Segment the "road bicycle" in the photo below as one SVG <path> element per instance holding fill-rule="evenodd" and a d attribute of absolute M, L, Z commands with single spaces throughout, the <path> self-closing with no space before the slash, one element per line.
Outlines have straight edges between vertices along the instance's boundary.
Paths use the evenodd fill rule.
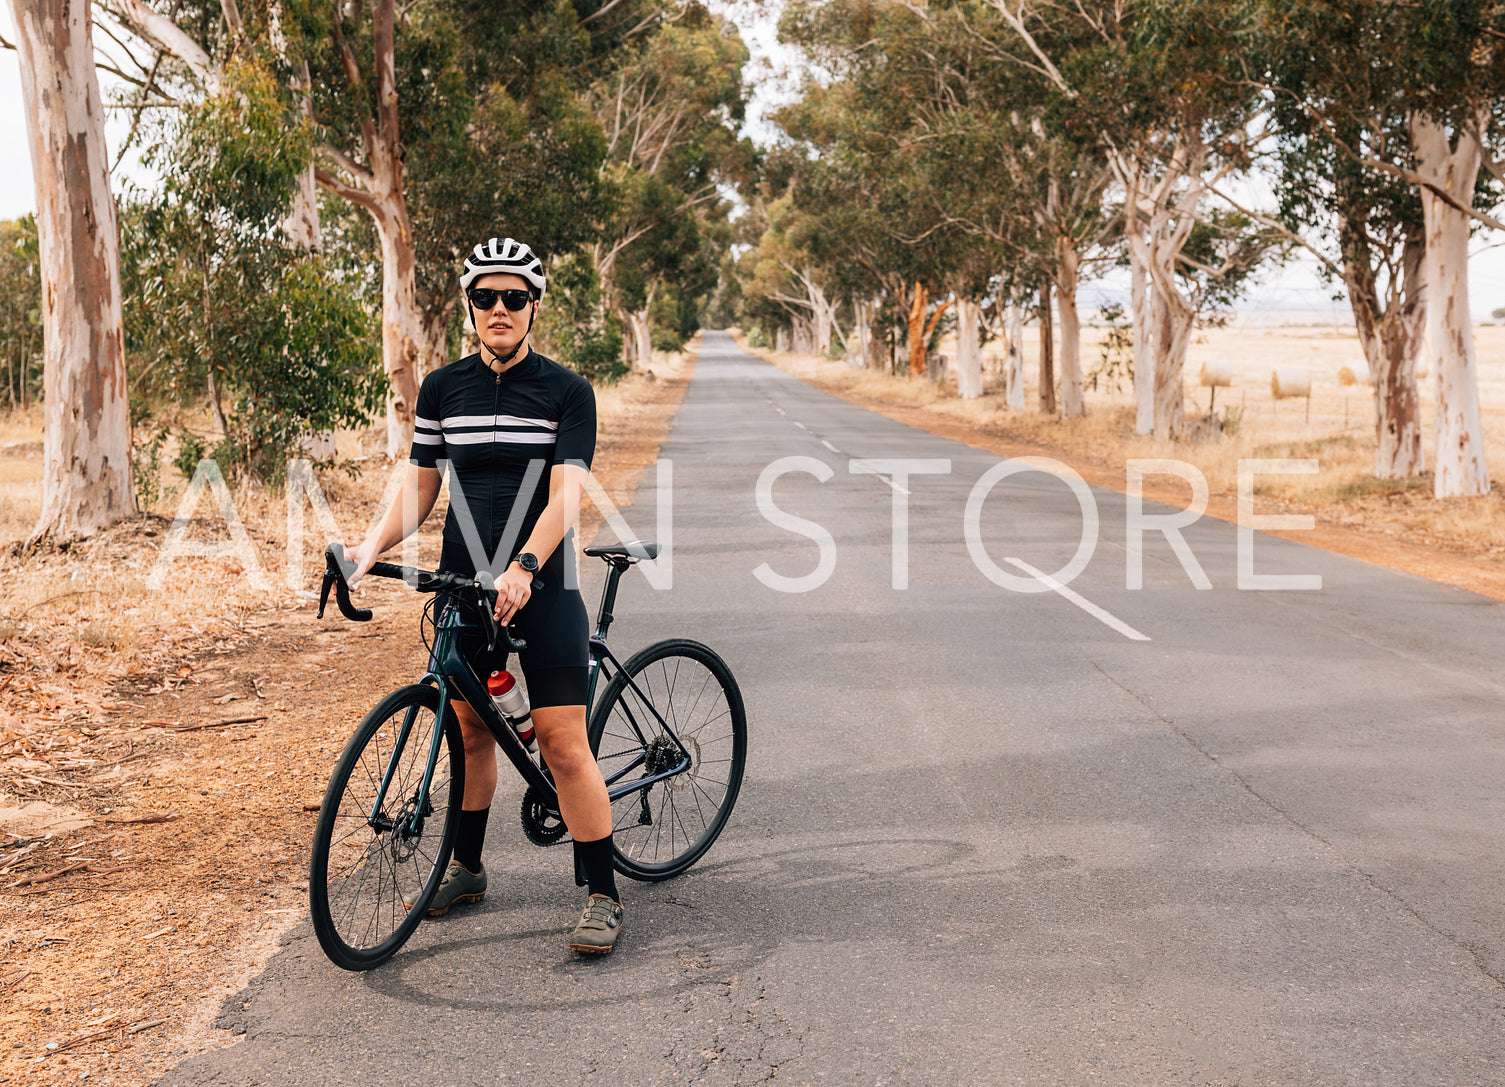
<path fill-rule="evenodd" d="M 344 748 L 325 792 L 313 841 L 309 883 L 311 917 L 321 947 L 334 964 L 349 970 L 369 970 L 393 956 L 417 927 L 440 884 L 452 851 L 464 787 L 464 752 L 452 698 L 463 698 L 478 715 L 527 785 L 521 808 L 522 830 L 538 846 L 553 845 L 566 837 L 554 783 L 542 759 L 533 757 L 492 701 L 484 682 L 459 650 L 462 637 L 483 636 L 490 648 L 525 649 L 525 642 L 494 620 L 495 590 L 481 580 L 377 562 L 369 575 L 403 580 L 418 591 L 432 594 L 419 629 L 433 631 L 427 670 L 417 682 L 391 691 L 366 715 Z M 746 718 L 741 692 L 729 668 L 711 648 L 689 639 L 660 640 L 621 663 L 606 644 L 621 575 L 637 561 L 658 556 L 657 543 L 634 541 L 584 549 L 609 567 L 589 645 L 588 736 L 611 797 L 615 870 L 637 881 L 660 881 L 683 873 L 708 850 L 727 822 L 740 789 L 746 753 Z M 337 543 L 328 547 L 318 613 L 322 617 L 332 588 L 341 614 L 353 621 L 369 621 L 372 612 L 352 606 L 347 578 L 352 566 Z"/>

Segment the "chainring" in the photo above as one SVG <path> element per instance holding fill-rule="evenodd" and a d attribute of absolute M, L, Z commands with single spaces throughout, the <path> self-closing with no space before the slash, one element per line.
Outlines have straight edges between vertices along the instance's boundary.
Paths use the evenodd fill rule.
<path fill-rule="evenodd" d="M 567 828 L 558 813 L 549 807 L 540 794 L 530 785 L 523 798 L 521 812 L 521 822 L 526 837 L 536 845 L 549 846 L 558 843 L 567 834 Z"/>

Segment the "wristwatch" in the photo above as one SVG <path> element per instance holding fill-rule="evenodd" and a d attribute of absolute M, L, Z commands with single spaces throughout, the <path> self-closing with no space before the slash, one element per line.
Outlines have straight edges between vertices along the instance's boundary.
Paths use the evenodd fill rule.
<path fill-rule="evenodd" d="M 515 560 L 524 571 L 530 574 L 536 574 L 539 569 L 539 561 L 536 556 L 528 552 L 524 552 L 519 554 Z"/>

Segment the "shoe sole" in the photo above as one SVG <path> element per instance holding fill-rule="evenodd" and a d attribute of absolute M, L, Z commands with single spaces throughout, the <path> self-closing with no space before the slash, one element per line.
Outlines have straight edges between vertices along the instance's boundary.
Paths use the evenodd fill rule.
<path fill-rule="evenodd" d="M 485 892 L 457 896 L 449 905 L 441 909 L 432 907 L 427 909 L 426 914 L 430 917 L 438 917 L 443 916 L 456 905 L 465 904 L 472 904 L 484 900 Z M 404 902 L 405 911 L 410 911 L 412 906 Z"/>
<path fill-rule="evenodd" d="M 604 955 L 609 954 L 614 950 L 615 940 L 612 944 L 603 946 L 592 945 L 572 942 L 569 948 L 578 953 L 592 955 Z M 620 939 L 622 928 L 618 928 L 617 939 Z"/>
<path fill-rule="evenodd" d="M 575 943 L 571 943 L 570 946 L 572 950 L 578 953 L 593 955 L 604 955 L 609 954 L 614 950 L 614 945 L 606 946 L 595 946 Z"/>

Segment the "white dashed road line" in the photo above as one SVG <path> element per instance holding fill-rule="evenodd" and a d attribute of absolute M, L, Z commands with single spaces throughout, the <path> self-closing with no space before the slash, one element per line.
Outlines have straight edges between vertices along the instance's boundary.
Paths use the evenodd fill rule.
<path fill-rule="evenodd" d="M 831 452 L 840 455 L 840 450 L 838 449 L 828 441 L 824 439 L 820 439 L 822 445 Z"/>
<path fill-rule="evenodd" d="M 1048 574 L 1019 559 L 1010 557 L 1006 562 L 1036 579 L 1067 600 L 1127 638 L 1136 641 L 1151 641 L 1149 637 L 1115 617 L 1110 613 L 1080 595 Z"/>

